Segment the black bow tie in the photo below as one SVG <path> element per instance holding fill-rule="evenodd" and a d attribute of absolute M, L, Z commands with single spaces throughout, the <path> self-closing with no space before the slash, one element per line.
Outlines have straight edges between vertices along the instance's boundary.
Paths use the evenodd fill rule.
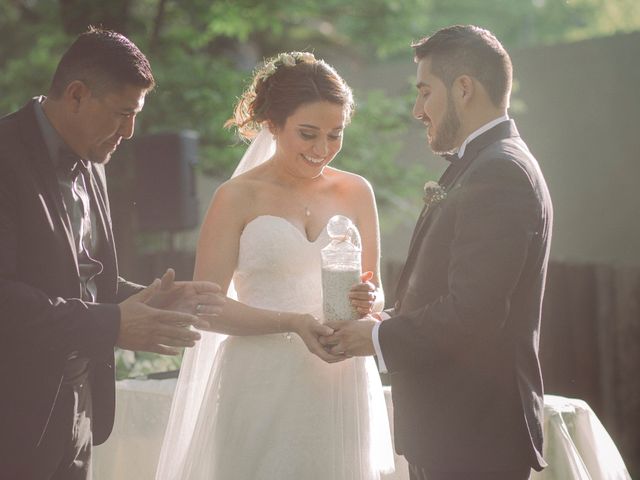
<path fill-rule="evenodd" d="M 457 153 L 444 153 L 446 154 L 442 154 L 441 157 L 450 162 L 454 164 L 460 160 Z"/>

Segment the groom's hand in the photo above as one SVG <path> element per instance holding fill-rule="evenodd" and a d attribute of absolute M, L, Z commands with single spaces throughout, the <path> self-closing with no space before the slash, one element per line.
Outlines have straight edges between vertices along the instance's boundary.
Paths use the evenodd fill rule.
<path fill-rule="evenodd" d="M 327 351 L 333 355 L 358 356 L 365 356 L 374 355 L 375 351 L 372 338 L 372 331 L 375 324 L 378 323 L 374 318 L 368 315 L 359 320 L 352 320 L 337 322 L 327 322 L 325 325 L 333 329 L 333 335 L 321 337 L 320 341 L 324 346 Z"/>

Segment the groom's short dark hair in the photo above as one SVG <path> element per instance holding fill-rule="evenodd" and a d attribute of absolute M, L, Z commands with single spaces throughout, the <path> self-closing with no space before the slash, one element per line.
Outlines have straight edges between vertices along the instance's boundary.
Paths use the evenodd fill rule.
<path fill-rule="evenodd" d="M 452 85 L 455 79 L 462 75 L 468 75 L 478 80 L 484 87 L 495 106 L 503 108 L 508 107 L 512 81 L 512 65 L 510 57 L 502 45 L 492 33 L 485 29 L 471 25 L 457 25 L 441 29 L 431 36 L 426 37 L 411 45 L 415 52 L 416 62 L 428 56 L 431 61 L 431 72 L 445 83 L 448 88 Z"/>
<path fill-rule="evenodd" d="M 69 84 L 76 80 L 82 81 L 91 89 L 94 94 L 101 94 L 116 91 L 126 86 L 133 86 L 148 90 L 153 89 L 155 83 L 149 62 L 144 54 L 140 51 L 136 45 L 123 35 L 113 31 L 90 27 L 87 31 L 79 35 L 64 54 L 60 61 L 54 74 L 48 94 L 51 98 L 60 98 Z"/>

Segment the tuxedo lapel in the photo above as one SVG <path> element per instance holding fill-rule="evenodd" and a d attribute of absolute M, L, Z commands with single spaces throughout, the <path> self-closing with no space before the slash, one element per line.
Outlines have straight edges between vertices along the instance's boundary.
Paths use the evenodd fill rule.
<path fill-rule="evenodd" d="M 458 163 L 449 165 L 438 181 L 438 184 L 442 186 L 447 195 L 456 180 L 467 168 L 469 162 L 465 164 L 461 162 L 468 162 L 461 158 Z M 429 206 L 425 205 L 420 215 L 413 234 L 409 249 L 409 257 L 413 251 L 417 239 L 421 238 L 423 232 L 429 220 L 438 205 L 433 205 Z"/>
<path fill-rule="evenodd" d="M 396 290 L 396 298 L 399 298 L 403 291 L 406 283 L 406 278 L 410 273 L 413 267 L 415 257 L 418 251 L 419 241 L 423 237 L 430 222 L 429 221 L 438 205 L 433 205 L 429 206 L 425 205 L 422 210 L 415 227 L 410 244 L 406 260 L 399 278 Z M 468 166 L 469 161 L 466 165 L 462 163 L 463 159 L 459 159 L 457 164 L 452 163 L 445 171 L 440 178 L 438 182 L 442 186 L 447 194 L 455 182 Z M 447 181 L 452 178 L 452 181 Z"/>
<path fill-rule="evenodd" d="M 409 247 L 408 254 L 409 255 L 413 249 L 416 239 L 418 238 L 423 227 L 426 223 L 426 221 L 432 209 L 425 205 L 422 210 L 419 217 L 413 232 Z"/>
<path fill-rule="evenodd" d="M 44 187 L 43 191 L 46 207 L 51 209 L 49 213 L 52 220 L 64 233 L 69 247 L 68 252 L 75 266 L 76 271 L 79 275 L 76 248 L 72 232 L 70 220 L 64 205 L 63 200 L 54 166 L 46 146 L 35 116 L 34 103 L 39 100 L 35 99 L 20 111 L 20 130 L 22 137 L 22 142 L 28 154 L 26 156 L 30 161 L 38 179 Z"/>
<path fill-rule="evenodd" d="M 451 164 L 442 175 L 438 182 L 447 194 L 455 187 L 456 183 L 478 155 L 485 147 L 501 139 L 520 136 L 512 119 L 501 123 L 480 135 L 469 143 L 462 158 Z M 414 261 L 420 246 L 420 241 L 424 236 L 430 224 L 429 220 L 438 206 L 429 207 L 425 205 L 417 222 L 410 244 L 406 262 L 403 267 L 396 289 L 396 298 L 400 298 L 403 293 L 407 279 L 414 266 Z"/>
<path fill-rule="evenodd" d="M 96 227 L 99 237 L 100 243 L 101 261 L 105 270 L 98 278 L 111 278 L 117 274 L 111 271 L 116 264 L 116 256 L 113 235 L 110 221 L 108 217 L 109 213 L 108 201 L 106 191 L 106 181 L 104 177 L 104 167 L 97 165 L 93 165 L 88 169 L 89 177 L 88 187 L 92 209 L 95 213 L 98 225 Z M 109 295 L 115 295 L 115 292 L 111 292 L 114 282 L 110 282 L 100 288 L 99 291 L 109 290 Z"/>

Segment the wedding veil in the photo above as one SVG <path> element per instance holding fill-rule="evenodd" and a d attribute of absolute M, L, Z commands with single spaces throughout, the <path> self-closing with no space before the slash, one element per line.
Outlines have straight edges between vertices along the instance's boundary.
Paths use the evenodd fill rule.
<path fill-rule="evenodd" d="M 185 350 L 178 380 L 174 395 L 167 427 L 165 433 L 156 474 L 156 480 L 171 480 L 182 478 L 186 467 L 185 463 L 187 454 L 200 412 L 206 388 L 213 374 L 212 367 L 220 344 L 227 336 L 222 334 L 201 331 L 201 340 L 193 347 Z M 275 142 L 268 128 L 263 128 L 250 144 L 234 172 L 232 178 L 256 167 L 272 157 L 275 152 Z M 231 298 L 235 298 L 235 290 L 231 281 L 227 295 Z"/>

